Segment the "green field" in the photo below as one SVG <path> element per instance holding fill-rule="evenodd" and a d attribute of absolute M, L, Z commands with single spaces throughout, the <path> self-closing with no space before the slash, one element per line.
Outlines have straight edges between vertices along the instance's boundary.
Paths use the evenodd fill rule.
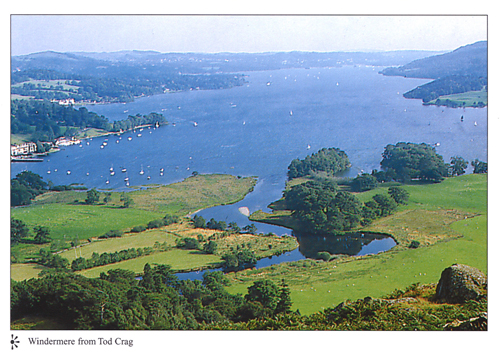
<path fill-rule="evenodd" d="M 484 89 L 480 91 L 469 91 L 464 93 L 460 93 L 442 96 L 441 96 L 436 99 L 430 101 L 425 104 L 438 105 L 448 105 L 445 103 L 447 99 L 448 100 L 453 103 L 457 104 L 461 107 L 472 107 L 477 105 L 481 103 L 487 106 L 488 102 L 488 92 Z"/>
<path fill-rule="evenodd" d="M 255 178 L 239 178 L 228 175 L 199 175 L 175 184 L 155 187 L 128 193 L 135 203 L 129 208 L 121 207 L 120 197 L 121 193 L 113 192 L 112 201 L 107 204 L 89 205 L 83 204 L 86 197 L 86 192 L 71 191 L 59 192 L 50 192 L 38 197 L 31 206 L 11 208 L 11 218 L 23 220 L 30 228 L 38 225 L 48 227 L 50 231 L 52 239 L 70 241 L 77 236 L 81 240 L 97 237 L 113 229 L 126 231 L 137 225 L 146 225 L 149 221 L 163 217 L 166 213 L 184 216 L 191 212 L 212 206 L 237 202 L 242 199 L 253 187 L 255 183 Z"/>
<path fill-rule="evenodd" d="M 67 81 L 65 80 L 42 80 L 28 79 L 30 80 L 26 81 L 12 85 L 14 87 L 21 86 L 26 83 L 34 84 L 36 86 L 40 85 L 41 87 L 48 88 L 54 88 L 57 86 L 61 86 L 62 91 L 63 90 L 67 90 L 72 89 L 78 90 L 78 86 L 69 85 L 65 83 Z"/>
<path fill-rule="evenodd" d="M 130 248 L 137 248 L 154 247 L 156 243 L 166 243 L 170 249 L 166 252 L 162 252 L 130 260 L 93 268 L 83 271 L 78 271 L 83 275 L 97 277 L 99 273 L 118 268 L 132 270 L 137 273 L 141 272 L 145 262 L 171 265 L 174 270 L 196 270 L 202 267 L 208 267 L 219 266 L 223 254 L 238 248 L 251 248 L 257 258 L 263 258 L 295 249 L 298 245 L 295 237 L 287 236 L 281 237 L 277 236 L 242 234 L 234 234 L 214 239 L 217 244 L 217 251 L 212 256 L 199 251 L 180 250 L 175 248 L 177 239 L 186 237 L 197 238 L 201 235 L 204 239 L 200 244 L 200 248 L 207 242 L 209 237 L 214 234 L 223 234 L 223 231 L 193 228 L 190 222 L 185 221 L 157 229 L 147 230 L 138 234 L 129 233 L 120 238 L 114 238 L 103 240 L 97 240 L 57 253 L 70 262 L 79 257 L 90 258 L 94 252 L 98 254 L 118 252 Z M 45 267 L 32 264 L 14 264 L 11 268 L 12 277 L 16 280 L 21 280 L 36 277 Z M 30 256 L 36 256 L 37 252 L 33 251 Z"/>
<path fill-rule="evenodd" d="M 44 268 L 43 266 L 36 264 L 11 264 L 11 269 L 10 271 L 11 275 L 11 279 L 18 281 L 31 278 L 38 277 L 39 272 L 41 272 Z"/>
<path fill-rule="evenodd" d="M 118 229 L 129 229 L 135 226 L 147 224 L 151 220 L 161 218 L 161 214 L 149 212 L 144 210 L 133 208 L 118 208 L 106 206 L 80 205 L 60 204 L 52 204 L 27 207 L 20 207 L 11 210 L 11 217 L 24 221 L 30 228 L 39 225 L 49 228 L 52 240 L 71 241 L 76 237 L 80 240 L 84 240 L 100 236 L 111 230 Z"/>
<path fill-rule="evenodd" d="M 170 265 L 174 271 L 197 270 L 219 264 L 222 262 L 219 256 L 206 254 L 200 251 L 177 249 L 173 249 L 166 252 L 157 253 L 117 263 L 96 267 L 78 272 L 80 274 L 87 277 L 99 277 L 101 272 L 106 272 L 113 269 L 118 269 L 130 270 L 136 273 L 142 273 L 145 264 L 163 264 Z"/>
<path fill-rule="evenodd" d="M 175 246 L 175 239 L 179 237 L 176 236 L 163 229 L 155 229 L 136 234 L 128 234 L 120 238 L 112 238 L 104 240 L 93 241 L 93 242 L 70 249 L 60 253 L 61 256 L 71 261 L 75 259 L 76 257 L 91 258 L 94 252 L 100 254 L 106 252 L 110 253 L 133 248 L 153 247 L 156 242 L 162 243 L 166 242 L 170 246 Z"/>
<path fill-rule="evenodd" d="M 458 177 L 449 178 L 438 184 L 402 186 L 410 193 L 409 205 L 400 207 L 394 215 L 376 220 L 365 230 L 391 234 L 399 244 L 386 253 L 358 257 L 341 257 L 328 262 L 308 260 L 277 265 L 257 270 L 249 269 L 225 275 L 230 279 L 229 292 L 245 294 L 248 288 L 255 280 L 268 278 L 279 284 L 284 277 L 289 286 L 294 308 L 307 315 L 325 308 L 335 306 L 345 300 L 354 300 L 368 296 L 380 297 L 418 282 L 425 284 L 438 282 L 442 271 L 453 263 L 460 263 L 476 267 L 487 274 L 487 175 L 466 175 Z M 71 192 L 64 192 L 40 198 L 35 206 L 13 209 L 13 214 L 22 214 L 23 220 L 30 219 L 33 223 L 58 224 L 56 233 L 64 233 L 59 229 L 70 226 L 70 217 L 79 218 L 80 227 L 95 231 L 89 224 L 98 223 L 99 216 L 117 216 L 117 221 L 126 221 L 116 214 L 126 215 L 127 222 L 135 211 L 139 219 L 149 214 L 155 219 L 167 209 L 185 213 L 202 207 L 205 200 L 197 198 L 191 205 L 179 198 L 182 193 L 196 194 L 205 187 L 204 195 L 222 202 L 216 195 L 217 183 L 210 176 L 201 180 L 197 177 L 186 180 L 189 187 L 177 184 L 172 190 L 160 187 L 142 191 L 133 192 L 136 203 L 133 208 L 125 209 L 101 206 L 76 205 L 63 202 L 71 200 Z M 86 276 L 97 277 L 101 272 L 116 268 L 128 269 L 140 273 L 146 263 L 169 264 L 175 271 L 201 268 L 221 263 L 220 255 L 209 255 L 194 251 L 172 248 L 171 250 L 79 272 Z M 110 252 L 132 247 L 151 246 L 155 241 L 173 244 L 176 236 L 209 236 L 206 230 L 194 229 L 181 224 L 176 227 L 150 231 L 117 239 L 94 242 L 76 249 L 76 255 L 87 257 L 94 252 Z M 34 265 L 12 265 L 12 278 L 19 279 L 36 276 L 41 268 Z M 220 240 L 221 249 L 256 240 L 245 235 Z M 371 191 L 357 194 L 358 198 L 364 202 L 377 193 L 388 192 L 385 186 Z M 408 249 L 409 242 L 416 239 L 422 244 L 418 249 Z M 75 248 L 61 254 L 69 259 L 74 259 Z M 218 195 L 234 194 L 228 187 L 218 191 Z M 269 245 L 264 241 L 256 241 L 265 247 Z M 79 209 L 74 212 L 67 212 L 72 209 Z M 258 252 L 259 247 L 251 248 Z"/>
<path fill-rule="evenodd" d="M 332 307 L 346 300 L 356 300 L 367 296 L 380 297 L 392 292 L 396 289 L 403 289 L 414 283 L 437 283 L 443 270 L 456 262 L 476 267 L 487 274 L 487 204 L 486 199 L 487 175 L 467 175 L 448 179 L 439 184 L 403 186 L 410 192 L 410 204 L 394 215 L 374 222 L 369 229 L 374 230 L 382 228 L 400 238 L 399 243 L 406 237 L 414 236 L 415 231 L 425 238 L 435 238 L 434 242 L 416 249 L 409 249 L 401 244 L 385 253 L 354 258 L 343 258 L 328 262 L 310 260 L 293 263 L 286 263 L 273 267 L 227 275 L 233 279 L 228 291 L 232 293 L 244 293 L 254 280 L 267 278 L 279 283 L 283 277 L 290 286 L 293 308 L 306 315 L 328 307 Z M 453 210 L 452 214 L 462 214 L 460 218 L 455 221 L 429 216 L 430 212 Z M 383 192 L 383 188 L 367 192 L 361 196 L 369 198 L 376 192 Z M 464 213 L 475 214 L 465 219 Z M 420 216 L 414 217 L 415 211 L 420 211 Z"/>
<path fill-rule="evenodd" d="M 97 238 L 111 230 L 120 230 L 126 232 L 135 226 L 145 225 L 152 220 L 163 218 L 167 214 L 177 215 L 182 217 L 197 210 L 213 206 L 233 203 L 243 199 L 246 194 L 253 189 L 256 181 L 253 177 L 240 178 L 228 175 L 198 175 L 178 183 L 162 186 L 151 187 L 143 190 L 127 192 L 135 203 L 128 208 L 123 208 L 120 199 L 121 193 L 112 192 L 112 201 L 107 204 L 102 203 L 103 195 L 99 204 L 93 205 L 85 205 L 86 192 L 77 191 L 49 192 L 37 197 L 31 206 L 11 208 L 11 218 L 22 220 L 31 229 L 36 226 L 43 226 L 48 228 L 53 244 L 58 245 L 57 249 L 68 248 L 70 242 L 76 239 L 80 241 Z M 11 252 L 15 254 L 18 261 L 23 261 L 39 252 L 40 245 L 21 244 L 11 248 Z M 32 230 L 31 236 L 35 236 Z"/>

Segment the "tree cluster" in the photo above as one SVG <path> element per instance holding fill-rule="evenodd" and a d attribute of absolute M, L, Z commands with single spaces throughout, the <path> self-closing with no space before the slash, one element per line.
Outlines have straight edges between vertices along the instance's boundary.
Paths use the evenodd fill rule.
<path fill-rule="evenodd" d="M 398 204 L 395 199 L 402 203 L 407 200 L 407 192 L 403 190 L 390 192 L 390 195 L 382 194 L 377 194 L 369 201 L 364 204 L 352 194 L 346 191 L 340 191 L 334 182 L 328 181 L 309 181 L 302 184 L 296 185 L 283 193 L 287 209 L 292 211 L 292 217 L 296 222 L 298 231 L 303 233 L 322 234 L 337 234 L 346 232 L 360 225 L 366 225 L 378 217 L 390 215 L 396 210 Z"/>
<path fill-rule="evenodd" d="M 378 186 L 378 182 L 377 178 L 373 175 L 367 174 L 368 173 L 364 173 L 360 175 L 359 175 L 351 181 L 350 185 L 353 192 L 362 192 L 370 190 L 375 188 Z"/>
<path fill-rule="evenodd" d="M 284 282 L 279 286 L 270 281 L 257 281 L 249 287 L 247 296 L 229 294 L 224 287 L 228 282 L 221 271 L 207 272 L 203 275 L 203 281 L 178 280 L 167 265 L 150 266 L 146 264 L 140 280 L 136 280 L 133 272 L 121 269 L 111 270 L 97 278 L 92 279 L 71 273 L 60 272 L 47 275 L 41 278 L 18 282 L 11 281 L 11 318 L 15 320 L 29 314 L 50 318 L 70 329 L 156 330 L 180 330 L 205 329 L 218 324 L 226 325 L 233 322 L 243 322 L 258 318 L 271 317 L 277 314 L 290 312 L 291 302 L 289 289 Z"/>
<path fill-rule="evenodd" d="M 44 248 L 41 248 L 39 252 L 40 256 L 40 257 L 37 262 L 42 265 L 51 268 L 66 270 L 69 263 L 69 261 L 65 258 L 64 258 L 59 255 L 55 254 L 55 255 L 50 251 Z"/>
<path fill-rule="evenodd" d="M 473 172 L 474 173 L 476 174 L 487 173 L 487 168 L 488 170 L 487 163 L 476 159 L 475 160 L 471 162 L 471 167 L 472 165 L 474 169 Z"/>
<path fill-rule="evenodd" d="M 11 218 L 10 222 L 11 240 L 11 245 L 14 245 L 20 242 L 25 238 L 29 236 L 29 229 L 27 225 L 21 220 Z"/>
<path fill-rule="evenodd" d="M 94 252 L 91 258 L 87 259 L 83 257 L 80 257 L 73 260 L 70 267 L 72 271 L 77 271 L 119 262 L 149 255 L 155 252 L 166 251 L 169 249 L 165 242 L 161 244 L 157 242 L 154 247 L 134 248 L 125 249 L 123 250 L 110 253 L 105 252 L 100 254 Z"/>
<path fill-rule="evenodd" d="M 320 172 L 325 172 L 330 175 L 332 175 L 341 171 L 345 170 L 350 167 L 349 159 L 345 152 L 340 150 L 339 148 L 324 148 L 302 160 L 298 159 L 293 159 L 288 168 L 288 178 L 290 179 L 307 176 Z"/>
<path fill-rule="evenodd" d="M 139 126 L 154 124 L 164 124 L 167 122 L 165 118 L 162 114 L 157 113 L 153 112 L 146 115 L 136 114 L 135 116 L 129 115 L 125 120 L 119 120 L 115 121 L 110 125 L 108 130 L 113 132 L 117 132 L 129 130 Z"/>
<path fill-rule="evenodd" d="M 11 100 L 11 133 L 16 134 L 27 134 L 31 135 L 30 140 L 37 143 L 44 142 L 52 142 L 57 138 L 64 136 L 71 137 L 75 135 L 79 129 L 86 128 L 94 128 L 112 132 L 117 132 L 129 130 L 139 126 L 150 124 L 164 124 L 167 122 L 164 116 L 155 112 L 145 115 L 137 114 L 134 116 L 130 115 L 125 120 L 118 120 L 110 123 L 106 117 L 100 116 L 93 112 L 89 112 L 85 107 L 81 107 L 77 110 L 71 106 L 64 106 L 44 100 Z M 44 146 L 44 150 L 48 148 Z"/>
<path fill-rule="evenodd" d="M 381 168 L 388 172 L 394 180 L 402 182 L 408 182 L 413 179 L 424 180 L 434 182 L 441 182 L 444 178 L 448 176 L 448 165 L 444 163 L 442 156 L 437 154 L 434 148 L 429 145 L 424 143 L 418 144 L 412 143 L 400 142 L 395 145 L 387 145 L 382 155 Z M 374 176 L 377 177 L 376 173 Z"/>
<path fill-rule="evenodd" d="M 94 69 L 86 66 L 84 74 L 62 72 L 58 69 L 31 69 L 13 72 L 11 80 L 12 84 L 26 83 L 12 87 L 13 93 L 25 96 L 33 96 L 37 99 L 65 99 L 69 97 L 78 102 L 92 101 L 103 102 L 128 102 L 133 101 L 135 97 L 146 96 L 163 93 L 167 91 L 182 91 L 192 89 L 220 89 L 240 86 L 246 82 L 243 74 L 183 74 L 173 69 L 161 69 L 154 65 L 136 65 L 117 63 L 109 67 L 107 63 L 102 65 L 94 63 Z M 67 84 L 75 88 L 62 89 L 62 87 L 38 85 L 29 82 L 33 80 L 56 80 L 65 79 Z M 95 66 L 101 66 L 99 70 L 95 70 Z"/>
<path fill-rule="evenodd" d="M 254 234 L 258 231 L 254 224 L 246 225 L 241 229 L 235 222 L 231 222 L 227 225 L 225 221 L 218 221 L 213 218 L 211 218 L 207 223 L 202 216 L 196 215 L 192 218 L 194 228 L 210 229 L 214 230 L 225 231 L 229 233 L 247 233 Z"/>
<path fill-rule="evenodd" d="M 48 184 L 44 181 L 43 181 L 41 176 L 30 171 L 24 171 L 18 174 L 17 174 L 15 178 L 11 179 L 11 206 L 15 206 L 26 205 L 31 204 L 31 201 L 38 195 L 42 194 L 48 190 Z"/>
<path fill-rule="evenodd" d="M 247 249 L 244 249 L 227 253 L 222 256 L 223 262 L 223 266 L 226 271 L 237 271 L 249 268 L 255 266 L 257 263 L 257 259 L 255 255 L 251 250 Z"/>
<path fill-rule="evenodd" d="M 38 141 L 50 142 L 61 136 L 73 136 L 77 129 L 91 127 L 106 130 L 110 127 L 107 118 L 88 111 L 85 107 L 81 107 L 77 110 L 70 106 L 64 106 L 44 100 L 11 100 L 11 133 L 16 134 L 31 134 L 31 140 L 35 142 Z"/>

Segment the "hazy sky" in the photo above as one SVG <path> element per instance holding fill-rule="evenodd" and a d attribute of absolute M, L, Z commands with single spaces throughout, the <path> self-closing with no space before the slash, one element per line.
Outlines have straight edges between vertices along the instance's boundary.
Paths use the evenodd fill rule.
<path fill-rule="evenodd" d="M 283 15 L 251 16 L 246 15 L 238 16 L 212 15 L 193 16 L 179 15 L 175 16 L 141 15 L 11 15 L 11 55 L 20 55 L 49 50 L 61 52 L 86 51 L 152 50 L 162 52 L 235 52 L 298 51 L 367 51 L 411 49 L 432 50 L 453 50 L 460 46 L 487 39 L 487 16 L 343 16 L 309 15 L 287 16 Z"/>

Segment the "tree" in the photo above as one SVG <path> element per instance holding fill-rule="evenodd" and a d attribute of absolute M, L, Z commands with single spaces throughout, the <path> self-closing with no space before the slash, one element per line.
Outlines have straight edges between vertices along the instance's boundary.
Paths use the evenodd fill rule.
<path fill-rule="evenodd" d="M 209 254 L 213 254 L 216 252 L 217 248 L 217 244 L 216 242 L 211 240 L 203 245 L 203 251 Z"/>
<path fill-rule="evenodd" d="M 195 228 L 204 228 L 206 227 L 206 223 L 204 218 L 201 216 L 195 215 L 193 218 L 193 224 Z"/>
<path fill-rule="evenodd" d="M 255 234 L 256 234 L 257 230 L 257 227 L 252 222 L 252 224 L 244 226 L 242 230 L 243 230 L 244 233 Z"/>
<path fill-rule="evenodd" d="M 485 162 L 480 161 L 477 159 L 475 159 L 475 160 L 471 162 L 471 167 L 472 165 L 474 169 L 473 172 L 475 174 L 487 173 L 487 163 Z"/>
<path fill-rule="evenodd" d="M 325 251 L 322 251 L 317 253 L 316 258 L 317 259 L 325 261 L 329 261 L 331 258 L 331 254 L 329 252 Z"/>
<path fill-rule="evenodd" d="M 11 180 L 11 206 L 27 205 L 31 203 L 31 200 L 35 198 L 38 195 L 43 193 L 47 190 L 48 184 L 42 180 L 42 177 L 30 171 L 24 171 L 16 175 L 16 177 Z"/>
<path fill-rule="evenodd" d="M 231 222 L 228 224 L 228 228 L 231 232 L 235 233 L 239 233 L 241 232 L 241 228 L 238 226 L 236 222 Z"/>
<path fill-rule="evenodd" d="M 21 240 L 29 235 L 29 229 L 28 227 L 23 221 L 11 218 L 11 245 L 14 245 L 20 242 Z"/>
<path fill-rule="evenodd" d="M 279 299 L 277 303 L 277 305 L 275 309 L 275 313 L 290 313 L 291 309 L 292 303 L 290 295 L 290 290 L 284 279 L 282 279 L 282 282 L 280 286 L 279 293 Z"/>
<path fill-rule="evenodd" d="M 397 206 L 397 205 L 394 199 L 384 194 L 378 194 L 374 196 L 373 195 L 373 199 L 377 204 L 380 210 L 380 215 L 384 217 L 390 215 L 396 210 Z"/>
<path fill-rule="evenodd" d="M 45 227 L 41 226 L 37 226 L 34 228 L 35 234 L 34 243 L 38 244 L 42 244 L 47 243 L 51 241 L 49 229 Z"/>
<path fill-rule="evenodd" d="M 389 194 L 394 200 L 397 204 L 407 204 L 407 203 L 409 199 L 409 192 L 404 189 L 400 187 L 390 187 L 388 190 Z"/>
<path fill-rule="evenodd" d="M 449 169 L 452 176 L 458 176 L 464 174 L 466 169 L 468 165 L 468 161 L 461 157 L 455 156 L 451 157 L 451 161 L 450 163 L 451 165 Z"/>
<path fill-rule="evenodd" d="M 247 249 L 243 249 L 237 253 L 227 253 L 222 256 L 222 258 L 224 261 L 224 267 L 228 270 L 239 270 L 244 269 L 255 266 L 255 264 L 258 262 L 254 253 Z"/>
<path fill-rule="evenodd" d="M 352 191 L 357 192 L 362 192 L 376 188 L 378 184 L 377 179 L 375 176 L 365 173 L 362 174 L 357 176 L 356 178 L 351 181 L 351 185 Z"/>
<path fill-rule="evenodd" d="M 256 301 L 261 303 L 264 308 L 268 308 L 274 311 L 277 306 L 279 298 L 279 291 L 277 286 L 270 280 L 264 279 L 266 280 L 259 280 L 255 281 L 253 285 L 248 288 L 248 294 L 244 296 L 247 301 Z"/>
<path fill-rule="evenodd" d="M 200 248 L 200 244 L 198 240 L 194 238 L 189 237 L 185 237 L 180 240 L 179 241 L 177 247 L 188 249 L 198 249 Z"/>
<path fill-rule="evenodd" d="M 305 176 L 320 172 L 325 172 L 328 174 L 332 175 L 341 171 L 345 170 L 351 166 L 349 159 L 345 152 L 337 148 L 324 148 L 315 153 L 314 153 L 303 160 L 296 159 L 291 162 L 288 168 L 288 178 L 291 179 Z"/>
<path fill-rule="evenodd" d="M 217 221 L 213 218 L 212 217 L 206 225 L 206 228 L 211 229 L 223 231 L 227 228 L 226 223 L 223 221 Z"/>
<path fill-rule="evenodd" d="M 122 193 L 120 199 L 123 203 L 123 207 L 125 208 L 129 208 L 130 206 L 134 204 L 134 202 L 132 198 L 127 194 L 126 193 Z"/>
<path fill-rule="evenodd" d="M 224 262 L 224 267 L 228 270 L 237 270 L 239 266 L 239 262 L 237 257 L 235 253 L 227 253 L 223 255 L 222 258 Z"/>
<path fill-rule="evenodd" d="M 107 192 L 106 191 L 105 196 L 103 200 L 105 204 L 106 202 L 106 204 L 112 201 L 112 194 L 111 192 Z"/>
<path fill-rule="evenodd" d="M 98 191 L 95 190 L 97 189 L 92 189 L 88 191 L 87 192 L 87 196 L 85 202 L 87 204 L 92 205 L 98 202 L 100 197 L 100 195 Z"/>
<path fill-rule="evenodd" d="M 383 158 L 380 164 L 382 168 L 388 171 L 393 169 L 395 181 L 409 182 L 413 179 L 429 180 L 435 182 L 441 182 L 448 174 L 448 167 L 444 162 L 442 156 L 438 155 L 433 147 L 424 143 L 419 144 L 400 142 L 395 145 L 387 145 L 382 156 Z"/>
<path fill-rule="evenodd" d="M 203 275 L 203 285 L 205 286 L 212 291 L 220 290 L 223 286 L 227 286 L 229 283 L 229 279 L 227 279 L 221 271 L 206 271 Z"/>
<path fill-rule="evenodd" d="M 34 197 L 28 190 L 24 185 L 20 185 L 18 181 L 13 181 L 11 187 L 11 206 L 14 206 L 27 205 L 31 203 L 31 201 Z"/>
<path fill-rule="evenodd" d="M 326 181 L 311 181 L 294 186 L 289 190 L 285 192 L 285 201 L 287 209 L 292 210 L 292 216 L 298 223 L 297 228 L 305 232 L 311 233 L 322 234 L 337 233 L 341 231 L 347 231 L 358 225 L 361 221 L 363 206 L 361 202 L 351 193 L 344 191 L 337 191 L 337 186 L 334 182 Z"/>
<path fill-rule="evenodd" d="M 42 191 L 47 189 L 47 183 L 43 181 L 41 176 L 30 171 L 24 171 L 18 174 L 17 174 L 15 179 L 19 181 L 20 184 L 27 186 L 27 187 L 35 190 Z"/>
<path fill-rule="evenodd" d="M 252 267 L 256 265 L 257 261 L 256 257 L 254 253 L 247 249 L 244 249 L 237 253 L 238 264 L 239 268 L 247 268 Z"/>
<path fill-rule="evenodd" d="M 419 247 L 420 246 L 420 242 L 415 240 L 413 240 L 408 247 L 409 248 L 414 249 Z"/>

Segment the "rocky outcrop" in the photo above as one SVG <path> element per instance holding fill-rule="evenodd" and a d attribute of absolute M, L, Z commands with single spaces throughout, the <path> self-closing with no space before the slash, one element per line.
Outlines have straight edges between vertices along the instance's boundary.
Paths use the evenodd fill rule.
<path fill-rule="evenodd" d="M 453 303 L 462 303 L 468 300 L 474 300 L 486 295 L 487 283 L 486 277 L 480 270 L 466 265 L 458 264 L 454 264 L 443 271 L 436 289 L 436 298 L 442 302 Z"/>

